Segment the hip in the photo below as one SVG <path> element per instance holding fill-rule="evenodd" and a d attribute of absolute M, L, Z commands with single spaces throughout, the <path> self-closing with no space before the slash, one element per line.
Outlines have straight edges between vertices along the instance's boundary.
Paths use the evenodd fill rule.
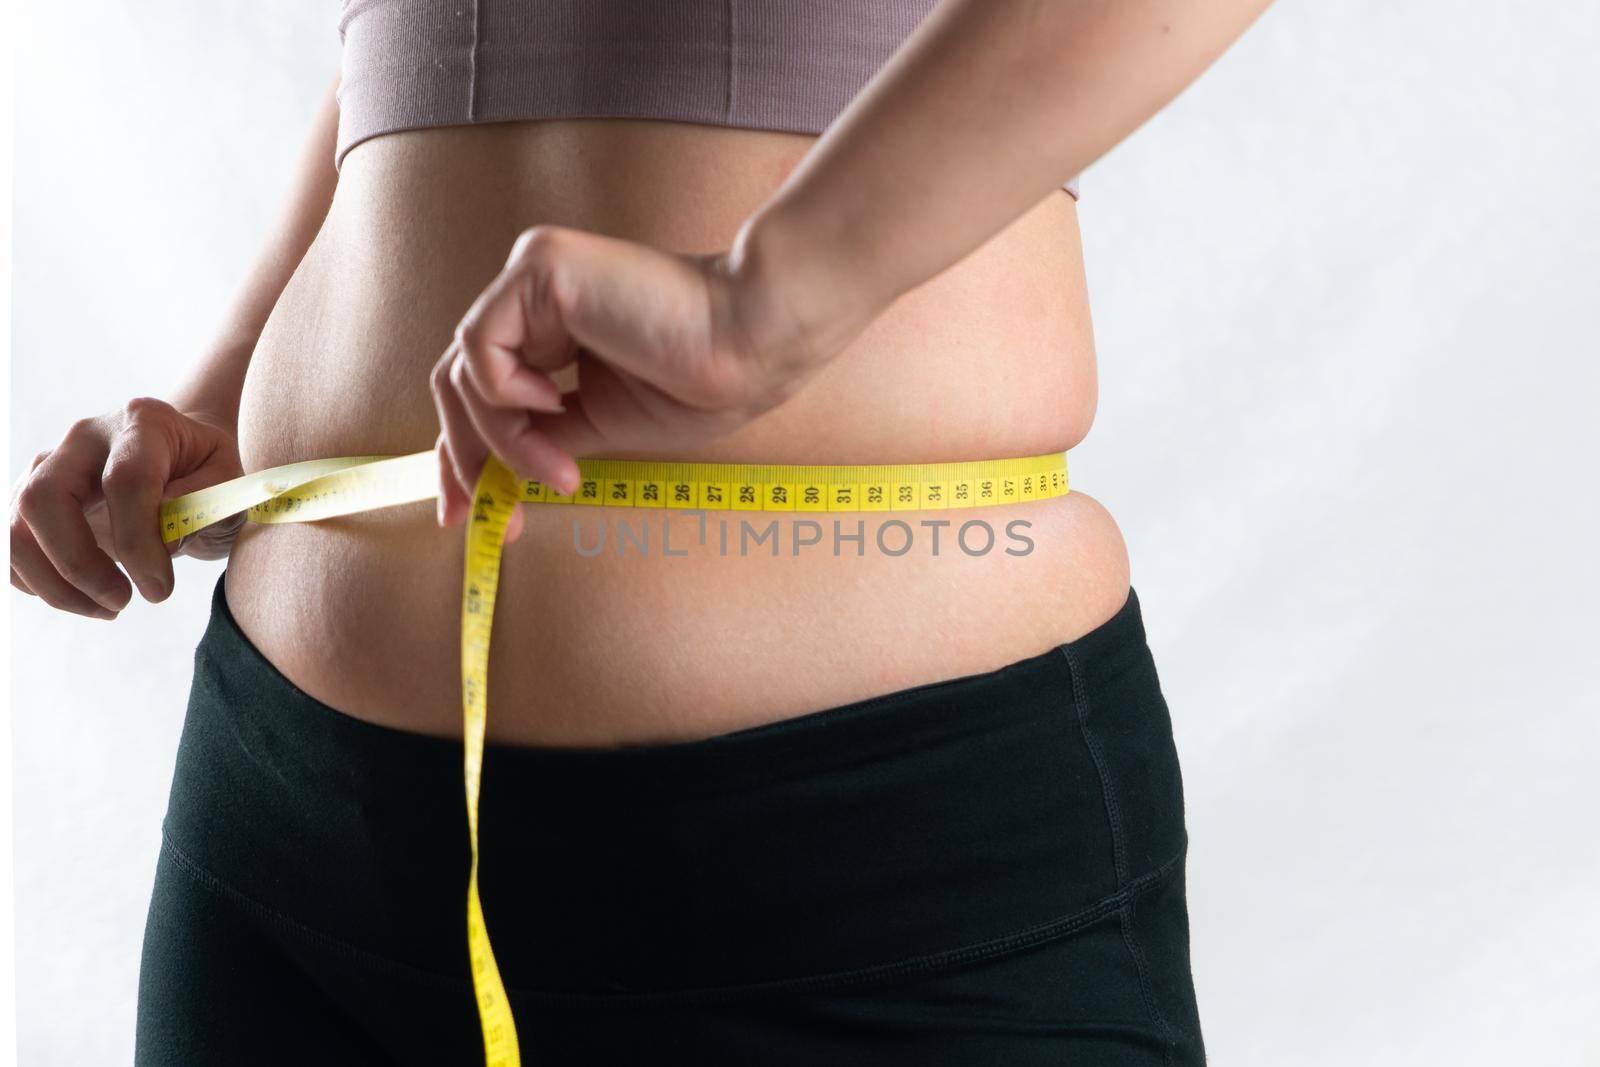
<path fill-rule="evenodd" d="M 489 737 L 507 743 L 578 746 L 634 745 L 699 739 L 915 686 L 991 670 L 1077 637 L 1112 617 L 1128 595 L 1127 555 L 1115 523 L 1093 498 L 1077 491 L 1058 499 L 964 512 L 791 516 L 529 506 L 524 535 L 505 552 L 490 661 Z M 246 527 L 233 551 L 226 582 L 228 602 L 244 634 L 299 689 L 345 713 L 377 724 L 440 737 L 460 737 L 459 620 L 464 539 L 459 529 L 440 530 L 423 504 L 303 526 Z"/>
<path fill-rule="evenodd" d="M 696 741 L 613 749 L 490 746 L 481 809 L 483 903 L 525 1046 L 549 1062 L 636 1063 L 663 1041 L 697 1062 L 814 1062 L 1201 1063 L 1182 882 L 1186 844 L 1181 778 L 1168 715 L 1132 592 L 1116 613 L 1080 639 L 992 670 Z M 315 992 L 276 995 L 282 1005 L 321 1003 L 360 1031 L 345 1037 L 404 1062 L 470 1062 L 477 1037 L 460 910 L 467 860 L 459 743 L 361 724 L 298 692 L 251 646 L 229 615 L 220 586 L 197 666 L 165 828 L 167 838 L 141 973 L 140 1039 L 150 1063 L 167 1034 L 226 1044 L 230 983 L 272 984 L 284 973 L 246 974 L 257 941 L 263 958 L 294 960 L 293 978 Z M 195 991 L 194 974 L 214 972 L 221 986 Z"/>

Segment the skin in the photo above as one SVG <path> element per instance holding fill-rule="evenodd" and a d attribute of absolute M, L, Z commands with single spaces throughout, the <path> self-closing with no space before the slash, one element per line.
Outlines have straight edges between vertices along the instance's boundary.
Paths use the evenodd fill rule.
<path fill-rule="evenodd" d="M 456 630 L 466 489 L 491 451 L 522 474 L 570 486 L 578 455 L 811 463 L 936 461 L 1038 454 L 1076 446 L 1093 420 L 1097 384 L 1074 202 L 1058 189 L 1192 82 L 1260 13 L 1261 0 L 1010 3 L 947 0 L 821 138 L 655 122 L 556 121 L 414 131 L 370 139 L 332 168 L 337 113 L 331 90 L 313 126 L 283 223 L 262 252 L 220 341 L 167 403 L 146 398 L 75 426 L 16 486 L 11 521 L 13 585 L 64 611 L 113 618 L 133 593 L 161 601 L 173 588 L 170 558 L 155 532 L 158 500 L 250 470 L 316 456 L 438 449 L 441 500 L 310 525 L 226 528 L 179 551 L 229 558 L 228 602 L 245 633 L 297 686 L 341 711 L 382 724 L 446 736 L 459 733 Z M 953 520 L 938 556 L 925 536 L 903 557 L 818 550 L 798 556 L 579 556 L 569 509 L 524 507 L 507 553 L 491 668 L 491 739 L 518 743 L 606 746 L 698 738 L 939 679 L 990 670 L 1079 636 L 1112 616 L 1128 595 L 1128 558 L 1113 520 L 1077 489 L 1065 499 L 1003 508 L 899 517 Z M 1035 548 L 1026 557 L 953 551 L 954 526 L 980 516 L 996 530 L 1025 519 Z M 694 519 L 600 509 L 583 517 L 589 542 L 599 517 L 671 524 L 674 545 L 695 541 Z"/>

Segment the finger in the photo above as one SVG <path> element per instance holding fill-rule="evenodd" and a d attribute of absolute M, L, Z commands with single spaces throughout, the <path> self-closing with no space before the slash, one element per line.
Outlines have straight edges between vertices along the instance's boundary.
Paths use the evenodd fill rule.
<path fill-rule="evenodd" d="M 571 363 L 577 350 L 557 315 L 540 307 L 545 301 L 534 291 L 539 284 L 524 272 L 501 275 L 483 292 L 457 328 L 456 343 L 476 388 L 495 404 L 551 412 L 562 410 L 560 390 L 546 372 Z"/>
<path fill-rule="evenodd" d="M 27 590 L 52 608 L 84 616 L 107 620 L 116 618 L 116 612 L 100 605 L 83 591 L 66 580 L 46 556 L 24 523 L 13 524 L 10 548 L 13 574 L 22 580 Z M 14 577 L 13 584 L 18 584 Z"/>
<path fill-rule="evenodd" d="M 247 513 L 241 512 L 181 538 L 178 542 L 170 543 L 166 546 L 169 556 L 182 555 L 201 560 L 214 560 L 226 558 L 230 553 L 238 534 L 247 522 Z"/>
<path fill-rule="evenodd" d="M 452 526 L 464 520 L 471 510 L 471 498 L 462 488 L 454 473 L 452 463 L 444 453 L 447 447 L 442 437 L 436 443 L 441 471 L 441 495 L 439 499 L 439 525 L 446 527 Z M 505 536 L 505 543 L 513 543 L 520 537 L 523 526 L 522 505 L 516 504 L 508 519 Z"/>
<path fill-rule="evenodd" d="M 551 237 L 530 243 L 528 252 L 489 287 L 464 323 L 473 325 L 486 346 L 520 350 L 524 361 L 547 371 L 568 363 L 582 350 L 600 351 L 611 366 L 660 386 L 681 381 L 686 367 L 673 353 L 710 351 L 709 293 L 704 272 L 683 257 L 629 241 L 574 231 L 556 231 Z M 519 293 L 520 304 L 500 295 L 503 289 Z"/>
<path fill-rule="evenodd" d="M 248 512 L 239 512 L 181 536 L 173 541 L 162 540 L 164 550 L 169 557 L 184 556 L 205 560 L 225 558 L 230 552 L 233 543 L 248 521 Z M 162 500 L 167 501 L 210 487 L 240 476 L 239 471 L 208 466 L 168 482 L 162 491 Z"/>
<path fill-rule="evenodd" d="M 20 500 L 20 513 L 44 557 L 59 576 L 113 614 L 125 607 L 132 594 L 132 587 L 110 558 L 98 545 L 83 513 L 83 505 L 77 496 L 57 486 L 46 483 L 24 491 Z M 27 573 L 31 584 L 38 590 L 38 574 L 30 569 Z"/>
<path fill-rule="evenodd" d="M 131 410 L 125 429 L 114 438 L 101 481 L 110 521 L 114 553 L 147 602 L 160 602 L 170 595 L 174 582 L 171 558 L 160 534 L 160 502 L 174 463 L 173 439 L 136 410 Z"/>
<path fill-rule="evenodd" d="M 17 498 L 17 513 L 31 531 L 33 540 L 58 575 L 112 613 L 121 610 L 132 596 L 131 584 L 97 543 L 83 510 L 98 497 L 100 475 L 106 459 L 105 445 L 80 435 L 76 441 L 70 432 L 66 442 L 37 468 Z M 23 572 L 31 587 L 44 596 L 36 572 L 26 567 Z"/>
<path fill-rule="evenodd" d="M 451 383 L 477 434 L 490 450 L 522 477 L 540 480 L 564 493 L 572 493 L 577 487 L 579 473 L 576 461 L 533 427 L 534 416 L 522 409 L 495 407 L 478 393 L 458 361 L 450 373 Z"/>
<path fill-rule="evenodd" d="M 564 411 L 558 414 L 544 414 L 531 416 L 529 422 L 533 429 L 546 438 L 560 451 L 570 456 L 587 456 L 601 453 L 605 446 L 602 436 L 587 415 L 582 390 L 564 395 Z"/>
<path fill-rule="evenodd" d="M 502 389 L 527 391 L 528 396 L 538 395 L 543 403 L 514 402 L 519 406 L 555 411 L 561 399 L 546 373 L 571 363 L 578 348 L 564 320 L 558 284 L 578 265 L 574 260 L 588 236 L 539 226 L 521 234 L 505 267 L 472 304 L 458 326 L 455 339 L 472 366 L 472 374 L 486 394 L 498 400 Z"/>
<path fill-rule="evenodd" d="M 462 497 L 469 501 L 478 475 L 489 453 L 487 446 L 473 425 L 451 379 L 452 370 L 458 362 L 458 352 L 453 344 L 433 372 L 431 383 L 441 428 L 441 437 L 444 442 L 444 458 L 449 462 Z M 442 485 L 440 499 L 444 499 Z"/>
<path fill-rule="evenodd" d="M 46 450 L 36 453 L 30 462 L 27 472 L 13 484 L 10 497 L 11 513 L 12 520 L 16 520 L 19 496 L 30 480 L 31 473 L 45 460 L 51 455 L 52 450 Z"/>
<path fill-rule="evenodd" d="M 448 443 L 442 433 L 437 440 L 435 447 L 439 465 L 440 485 L 440 494 L 437 501 L 437 515 L 439 525 L 445 527 L 453 526 L 465 518 L 470 508 L 470 499 L 462 485 L 453 460 L 450 455 Z"/>
<path fill-rule="evenodd" d="M 503 540 L 505 544 L 515 543 L 521 536 L 524 526 L 524 504 L 517 502 L 513 507 L 508 519 Z"/>
<path fill-rule="evenodd" d="M 27 595 L 32 596 L 36 596 L 23 579 L 18 574 L 14 565 L 10 567 L 10 580 L 12 586 Z"/>
<path fill-rule="evenodd" d="M 479 392 L 495 404 L 506 407 L 517 407 L 546 412 L 558 412 L 562 410 L 560 389 L 547 373 L 529 366 L 515 353 L 488 346 L 476 346 L 469 348 L 463 343 L 460 347 L 466 372 Z"/>

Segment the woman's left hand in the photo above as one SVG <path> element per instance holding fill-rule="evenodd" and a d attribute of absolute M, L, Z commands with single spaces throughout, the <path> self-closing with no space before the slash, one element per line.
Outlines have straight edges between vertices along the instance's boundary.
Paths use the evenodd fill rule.
<path fill-rule="evenodd" d="M 749 295 L 728 255 L 695 257 L 672 254 L 634 243 L 561 228 L 539 227 L 522 233 L 502 271 L 474 302 L 433 371 L 430 382 L 441 425 L 439 521 L 448 527 L 466 517 L 477 475 L 491 452 L 518 474 L 571 493 L 578 483 L 577 455 L 680 450 L 729 432 L 779 403 L 793 392 L 821 358 L 768 293 Z M 581 359 L 579 390 L 561 395 L 549 374 Z M 518 515 L 508 536 L 521 529 Z"/>

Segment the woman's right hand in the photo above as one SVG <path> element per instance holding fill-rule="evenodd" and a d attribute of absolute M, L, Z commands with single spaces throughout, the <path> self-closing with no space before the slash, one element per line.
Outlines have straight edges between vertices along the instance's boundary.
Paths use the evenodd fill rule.
<path fill-rule="evenodd" d="M 158 602 L 169 596 L 174 585 L 171 557 L 180 553 L 210 560 L 225 557 L 245 517 L 240 514 L 172 544 L 161 541 L 158 510 L 162 501 L 242 475 L 234 427 L 206 415 L 185 413 L 160 400 L 146 397 L 130 401 L 122 410 L 74 423 L 57 447 L 38 454 L 13 490 L 10 523 L 11 585 L 58 609 L 100 619 L 113 619 L 131 599 L 130 577 L 146 601 Z"/>

